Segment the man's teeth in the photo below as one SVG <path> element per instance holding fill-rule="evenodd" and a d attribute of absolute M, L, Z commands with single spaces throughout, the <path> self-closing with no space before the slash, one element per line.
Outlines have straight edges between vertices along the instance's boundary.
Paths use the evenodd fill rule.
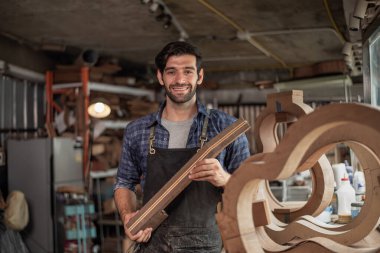
<path fill-rule="evenodd" d="M 189 88 L 187 87 L 173 87 L 173 90 L 186 90 Z"/>

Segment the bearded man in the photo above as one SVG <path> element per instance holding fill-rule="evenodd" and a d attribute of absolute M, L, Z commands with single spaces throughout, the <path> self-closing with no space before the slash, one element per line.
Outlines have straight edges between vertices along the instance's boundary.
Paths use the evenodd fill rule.
<path fill-rule="evenodd" d="M 197 87 L 202 84 L 204 76 L 201 54 L 196 47 L 186 42 L 177 41 L 167 44 L 155 58 L 157 69 L 157 79 L 166 91 L 166 98 L 157 112 L 136 120 L 127 125 L 124 135 L 123 148 L 117 175 L 117 181 L 114 187 L 114 198 L 127 236 L 138 243 L 137 252 L 202 252 L 221 253 L 222 243 L 215 218 L 217 202 L 221 201 L 221 194 L 233 171 L 238 168 L 242 161 L 250 156 L 249 151 L 248 141 L 245 135 L 241 136 L 228 146 L 214 159 L 205 159 L 196 163 L 189 176 L 192 182 L 165 210 L 169 216 L 154 232 L 151 227 L 132 235 L 125 225 L 136 213 L 137 209 L 135 192 L 137 183 L 143 188 L 143 204 L 147 203 L 178 170 L 203 146 L 206 141 L 210 140 L 237 119 L 221 111 L 213 109 L 209 110 L 199 101 L 196 95 Z"/>

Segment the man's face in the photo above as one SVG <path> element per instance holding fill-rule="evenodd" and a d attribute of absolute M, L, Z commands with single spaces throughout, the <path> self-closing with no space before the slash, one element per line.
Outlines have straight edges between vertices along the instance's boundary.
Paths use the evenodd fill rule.
<path fill-rule="evenodd" d="M 203 70 L 202 68 L 198 75 L 196 65 L 196 60 L 195 56 L 191 55 L 182 55 L 178 56 L 173 56 L 169 57 L 167 61 L 166 66 L 162 74 L 160 71 L 157 71 L 157 77 L 161 85 L 163 85 L 165 89 L 167 95 L 173 102 L 178 103 L 185 103 L 191 100 L 194 96 L 196 92 L 197 85 L 201 84 L 203 80 Z"/>

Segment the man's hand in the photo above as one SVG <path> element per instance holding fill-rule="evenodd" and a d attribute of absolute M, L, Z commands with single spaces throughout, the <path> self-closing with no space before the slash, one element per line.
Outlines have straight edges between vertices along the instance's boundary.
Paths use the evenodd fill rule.
<path fill-rule="evenodd" d="M 122 218 L 124 226 L 125 234 L 132 240 L 140 243 L 149 241 L 152 232 L 152 228 L 146 228 L 145 230 L 141 230 L 137 233 L 133 235 L 130 232 L 126 225 L 127 225 L 128 221 L 139 211 L 136 211 L 136 212 L 124 214 Z"/>
<path fill-rule="evenodd" d="M 218 160 L 214 158 L 209 158 L 211 159 L 205 159 L 196 163 L 195 166 L 190 172 L 189 178 L 195 181 L 207 181 L 217 187 L 224 187 L 228 181 L 231 175 L 223 169 Z"/>

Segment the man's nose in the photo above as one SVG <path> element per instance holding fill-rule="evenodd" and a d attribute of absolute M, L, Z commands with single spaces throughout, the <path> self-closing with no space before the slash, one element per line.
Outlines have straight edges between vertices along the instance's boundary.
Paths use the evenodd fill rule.
<path fill-rule="evenodd" d="M 186 83 L 186 78 L 184 74 L 182 73 L 177 73 L 176 78 L 176 82 L 180 84 L 182 84 Z"/>

